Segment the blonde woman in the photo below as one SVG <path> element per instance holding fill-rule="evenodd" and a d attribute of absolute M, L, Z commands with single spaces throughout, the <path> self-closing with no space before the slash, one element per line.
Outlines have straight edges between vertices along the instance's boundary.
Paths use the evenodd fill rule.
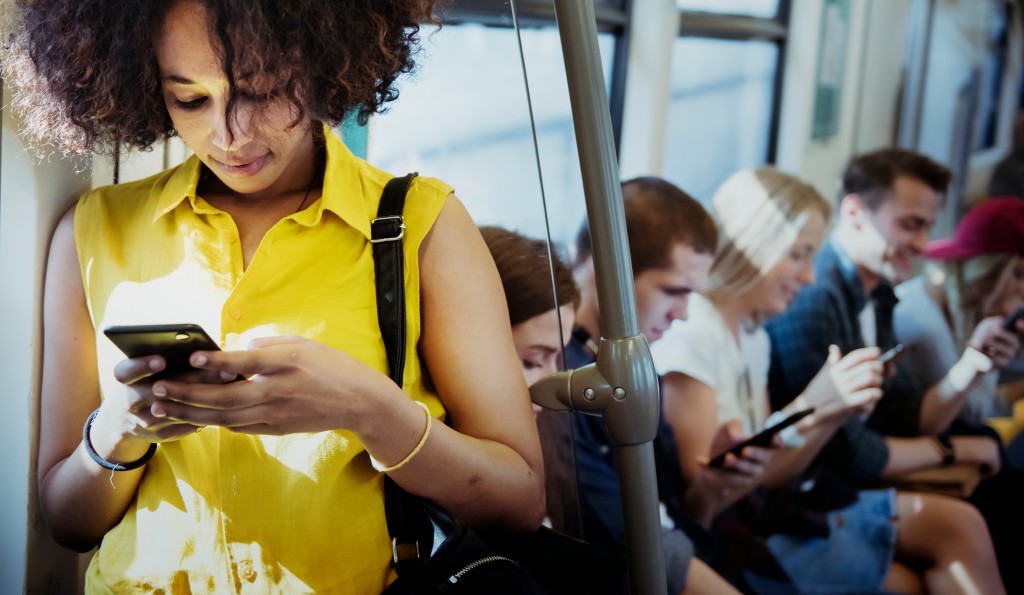
<path fill-rule="evenodd" d="M 730 424 L 747 434 L 762 428 L 768 420 L 767 373 L 770 360 L 770 343 L 760 321 L 785 310 L 802 286 L 813 281 L 812 260 L 824 237 L 831 212 L 828 203 L 811 187 L 770 167 L 734 173 L 716 192 L 711 210 L 719 230 L 719 246 L 705 291 L 692 299 L 690 321 L 675 323 L 663 340 L 652 348 L 659 373 L 664 376 L 663 393 L 665 414 L 675 434 L 683 475 L 689 478 L 699 471 L 713 453 L 712 435 L 719 424 Z M 927 496 L 916 496 L 917 509 L 892 490 L 864 492 L 827 515 L 828 524 L 795 536 L 775 531 L 766 543 L 800 590 L 918 592 L 923 586 L 942 591 L 955 583 L 953 563 L 957 561 L 985 592 L 1002 592 L 991 548 L 968 552 L 971 536 L 986 534 L 980 516 L 963 502 Z M 781 411 L 784 415 L 813 405 L 817 411 L 799 424 L 799 435 L 786 439 L 762 479 L 766 488 L 793 486 L 834 432 L 852 416 L 868 414 L 881 394 L 882 369 L 876 348 L 859 349 L 842 357 L 834 346 L 826 364 L 804 392 Z M 916 571 L 897 561 L 913 559 Z"/>
<path fill-rule="evenodd" d="M 894 325 L 899 341 L 915 345 L 905 362 L 924 387 L 936 384 L 953 371 L 952 380 L 964 383 L 965 402 L 959 417 L 968 422 L 982 422 L 988 417 L 1009 415 L 1012 403 L 1024 395 L 1024 381 L 997 387 L 998 371 L 1006 366 L 1019 349 L 1020 343 L 1015 333 L 1001 329 L 1005 317 L 1021 304 L 1024 294 L 1024 201 L 1014 197 L 988 199 L 969 211 L 959 223 L 953 237 L 929 242 L 926 254 L 929 259 L 940 262 L 930 265 L 924 274 L 902 284 L 896 289 L 901 302 L 895 308 Z"/>

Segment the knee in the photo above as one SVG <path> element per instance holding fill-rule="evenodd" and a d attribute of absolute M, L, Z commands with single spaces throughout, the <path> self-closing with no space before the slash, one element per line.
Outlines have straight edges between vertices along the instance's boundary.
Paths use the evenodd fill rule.
<path fill-rule="evenodd" d="M 975 506 L 967 502 L 949 497 L 923 494 L 922 512 L 927 516 L 928 523 L 950 543 L 960 545 L 960 549 L 969 549 L 977 551 L 985 551 L 991 548 L 991 538 L 984 518 Z"/>

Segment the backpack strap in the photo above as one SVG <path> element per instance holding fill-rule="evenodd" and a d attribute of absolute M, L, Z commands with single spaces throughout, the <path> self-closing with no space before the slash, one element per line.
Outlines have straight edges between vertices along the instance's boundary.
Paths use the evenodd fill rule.
<path fill-rule="evenodd" d="M 403 240 L 405 228 L 403 214 L 406 193 L 417 174 L 411 173 L 403 177 L 394 178 L 387 183 L 383 191 L 376 218 L 371 221 L 371 240 L 374 260 L 378 321 L 386 352 L 390 377 L 400 388 L 403 384 L 404 368 L 406 354 L 406 309 L 405 302 Z M 396 484 L 388 475 L 383 479 L 386 521 L 392 541 L 393 562 L 399 575 L 422 566 L 430 555 L 433 529 L 417 500 Z"/>

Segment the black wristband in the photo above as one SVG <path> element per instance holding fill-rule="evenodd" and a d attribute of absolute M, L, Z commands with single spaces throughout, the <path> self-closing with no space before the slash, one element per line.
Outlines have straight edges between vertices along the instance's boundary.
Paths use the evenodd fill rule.
<path fill-rule="evenodd" d="M 99 412 L 98 407 L 88 418 L 83 428 L 83 441 L 86 451 L 92 460 L 102 467 L 114 471 L 128 471 L 136 469 L 143 466 L 152 458 L 156 451 L 157 447 L 157 443 L 152 443 L 146 453 L 141 457 L 135 461 L 123 464 L 113 463 L 102 458 L 95 450 L 90 439 L 90 430 L 93 423 Z"/>
<path fill-rule="evenodd" d="M 954 446 L 949 436 L 947 435 L 939 435 L 934 437 L 937 445 L 940 447 L 940 451 L 942 455 L 942 466 L 950 466 L 956 462 L 956 455 Z"/>

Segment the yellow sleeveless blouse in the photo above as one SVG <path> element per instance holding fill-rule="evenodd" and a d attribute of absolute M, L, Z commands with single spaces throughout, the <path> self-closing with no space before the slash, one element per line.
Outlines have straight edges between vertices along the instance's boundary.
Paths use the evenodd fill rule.
<path fill-rule="evenodd" d="M 226 350 L 243 349 L 255 337 L 296 334 L 331 345 L 386 375 L 386 358 L 377 321 L 370 228 L 384 185 L 391 176 L 354 157 L 328 128 L 324 196 L 304 210 L 281 220 L 267 232 L 247 269 L 243 270 L 239 236 L 231 217 L 195 195 L 201 169 L 197 158 L 146 180 L 98 189 L 81 198 L 75 215 L 75 234 L 88 305 L 95 328 L 102 395 L 123 389 L 112 376 L 115 364 L 124 357 L 100 332 L 108 325 L 184 322 L 200 324 Z M 161 444 L 147 466 L 135 499 L 120 523 L 105 536 L 86 573 L 88 593 L 378 593 L 394 579 L 382 502 L 382 475 L 372 469 L 365 448 L 350 431 L 274 436 L 250 436 L 212 427 L 180 440 Z M 408 323 L 407 354 L 416 354 L 421 331 L 418 250 L 452 189 L 438 180 L 417 178 L 405 206 L 405 250 Z M 405 368 L 404 392 L 427 404 L 434 416 L 445 415 L 418 357 L 409 356 Z"/>

